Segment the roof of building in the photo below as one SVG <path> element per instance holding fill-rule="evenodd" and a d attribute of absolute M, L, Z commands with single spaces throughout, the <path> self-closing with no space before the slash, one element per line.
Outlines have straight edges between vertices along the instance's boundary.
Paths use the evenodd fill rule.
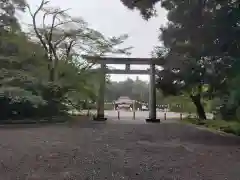
<path fill-rule="evenodd" d="M 119 99 L 115 101 L 115 104 L 131 104 L 135 101 L 133 99 L 132 101 L 129 97 L 125 96 L 122 96 L 118 98 Z"/>

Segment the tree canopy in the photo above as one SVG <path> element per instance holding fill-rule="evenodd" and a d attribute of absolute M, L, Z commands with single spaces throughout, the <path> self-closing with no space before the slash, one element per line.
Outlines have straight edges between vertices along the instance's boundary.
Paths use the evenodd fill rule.
<path fill-rule="evenodd" d="M 121 0 L 121 1 L 124 5 L 130 9 L 138 9 L 143 17 L 145 18 L 143 19 L 148 19 L 153 16 L 156 15 L 156 11 L 154 5 L 159 2 L 161 1 L 159 0 Z"/>
<path fill-rule="evenodd" d="M 156 47 L 155 54 L 159 57 L 164 57 L 165 61 L 164 70 L 159 73 L 158 86 L 165 94 L 176 95 L 184 94 L 189 95 L 196 106 L 198 114 L 201 119 L 206 119 L 204 109 L 201 103 L 202 98 L 212 98 L 230 95 L 232 90 L 231 86 L 232 82 L 232 78 L 236 79 L 236 70 L 239 65 L 239 37 L 240 31 L 239 27 L 240 19 L 239 2 L 233 0 L 229 1 L 209 0 L 211 1 L 201 0 L 186 1 L 170 0 L 156 1 L 154 0 L 150 1 L 138 0 L 140 1 L 121 0 L 129 9 L 138 9 L 144 18 L 147 19 L 156 14 L 154 8 L 159 4 L 168 11 L 167 17 L 169 22 L 166 26 L 160 28 L 159 40 L 163 42 L 164 47 Z M 235 108 L 239 105 L 235 104 Z"/>
<path fill-rule="evenodd" d="M 142 102 L 148 103 L 149 97 L 149 86 L 148 82 L 143 81 L 138 78 L 136 80 L 128 79 L 125 81 L 118 82 L 110 81 L 107 85 L 105 93 L 106 100 L 111 102 L 112 101 L 116 100 L 121 96 L 127 96 L 131 99 L 136 100 Z M 163 101 L 161 92 L 157 92 L 158 101 L 159 99 L 158 103 L 164 103 Z"/>
<path fill-rule="evenodd" d="M 21 118 L 53 116 L 64 114 L 71 108 L 81 109 L 82 101 L 87 100 L 94 99 L 96 95 L 96 87 L 99 77 L 97 73 L 91 73 L 90 68 L 94 65 L 87 63 L 81 55 L 85 54 L 90 55 L 102 55 L 115 53 L 124 54 L 129 54 L 130 48 L 117 48 L 129 37 L 125 34 L 118 37 L 106 37 L 96 30 L 89 28 L 87 23 L 81 17 L 73 17 L 68 14 L 66 10 L 52 7 L 48 5 L 48 1 L 43 0 L 39 5 L 35 12 L 32 11 L 27 2 L 21 0 L 7 1 L 1 2 L 2 13 L 1 14 L 2 18 L 0 29 L 1 36 L 0 43 L 1 73 L 0 71 L 0 103 L 3 108 L 0 118 L 5 120 L 8 119 L 21 119 Z M 17 9 L 30 14 L 32 18 L 32 22 L 29 27 L 29 32 L 23 32 L 15 15 Z M 36 17 L 42 15 L 43 22 L 40 27 L 36 20 Z M 52 19 L 50 24 L 44 21 L 48 17 Z"/>

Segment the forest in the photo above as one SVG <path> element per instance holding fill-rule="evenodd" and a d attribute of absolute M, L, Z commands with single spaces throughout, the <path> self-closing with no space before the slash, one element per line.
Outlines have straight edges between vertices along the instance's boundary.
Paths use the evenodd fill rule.
<path fill-rule="evenodd" d="M 137 10 L 146 21 L 155 16 L 157 17 L 156 7 L 160 6 L 168 11 L 167 17 L 168 21 L 167 25 L 159 28 L 159 41 L 164 44 L 156 47 L 155 48 L 153 55 L 157 57 L 164 57 L 166 61 L 164 68 L 158 75 L 158 87 L 166 96 L 171 95 L 176 96 L 183 95 L 189 97 L 195 106 L 197 114 L 201 120 L 206 119 L 205 109 L 203 104 L 204 100 L 210 100 L 214 110 L 220 119 L 227 120 L 239 119 L 239 92 L 239 66 L 240 20 L 239 1 L 233 0 L 222 1 L 220 0 L 193 0 L 189 1 L 167 0 L 121 0 L 126 7 L 132 10 Z"/>
<path fill-rule="evenodd" d="M 90 28 L 87 23 L 80 17 L 72 17 L 66 10 L 49 6 L 49 2 L 43 0 L 34 12 L 25 0 L 1 1 L 1 6 L 0 47 L 1 68 L 0 77 L 0 104 L 2 108 L 0 119 L 4 120 L 8 119 L 39 118 L 63 115 L 71 108 L 80 109 L 82 100 L 95 101 L 97 96 L 98 82 L 98 73 L 92 73 L 91 68 L 95 65 L 86 62 L 82 55 L 94 55 L 98 56 L 113 55 L 130 55 L 131 47 L 122 46 L 128 37 L 127 33 L 116 37 L 105 37 L 102 33 Z M 239 2 L 234 0 L 223 1 L 217 0 L 195 0 L 189 1 L 167 0 L 120 0 L 127 8 L 138 11 L 141 16 L 147 21 L 153 16 L 157 16 L 155 7 L 160 6 L 168 11 L 168 24 L 159 28 L 159 43 L 164 45 L 154 47 L 152 57 L 165 58 L 164 70 L 158 73 L 156 85 L 158 90 L 157 97 L 158 103 L 179 103 L 190 104 L 195 110 L 200 120 L 206 120 L 206 111 L 215 111 L 218 119 L 229 121 L 240 119 L 240 89 L 238 85 L 240 81 L 240 75 L 238 69 L 240 65 L 240 19 Z M 126 95 L 137 100 L 148 101 L 148 91 L 147 84 L 139 80 L 129 80 L 119 83 L 112 82 L 107 80 L 106 100 L 111 101 L 122 95 Z M 23 31 L 16 14 L 17 10 L 31 15 L 31 23 L 28 27 L 28 31 Z M 45 23 L 50 17 L 51 23 Z M 37 17 L 42 20 L 39 24 Z"/>
<path fill-rule="evenodd" d="M 128 54 L 129 48 L 115 48 L 123 43 L 128 36 L 124 34 L 118 37 L 106 37 L 96 30 L 89 28 L 87 23 L 80 17 L 73 17 L 69 15 L 67 10 L 57 8 L 49 6 L 49 1 L 43 0 L 35 10 L 33 11 L 26 1 L 22 0 L 10 1 L 1 1 L 1 8 L 2 12 L 1 17 L 0 45 L 1 65 L 0 82 L 1 80 L 0 94 L 0 102 L 2 109 L 0 118 L 3 120 L 11 119 L 34 118 L 52 117 L 61 115 L 65 115 L 68 110 L 73 108 L 80 109 L 82 100 L 92 100 L 96 98 L 96 92 L 98 85 L 98 73 L 94 73 L 89 70 L 94 64 L 87 63 L 82 57 L 84 54 L 100 56 L 108 54 Z M 27 31 L 23 31 L 19 21 L 16 16 L 16 12 L 20 12 L 27 13 L 31 18 L 31 22 L 28 26 Z M 48 24 L 46 19 L 51 20 Z M 42 20 L 40 24 L 38 19 Z"/>

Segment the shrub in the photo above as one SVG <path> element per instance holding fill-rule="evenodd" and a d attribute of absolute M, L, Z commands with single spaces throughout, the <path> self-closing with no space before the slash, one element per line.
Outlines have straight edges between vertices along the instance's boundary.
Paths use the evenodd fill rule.
<path fill-rule="evenodd" d="M 38 94 L 35 92 L 18 87 L 8 86 L 0 87 L 0 104 L 2 108 L 0 119 L 4 120 L 11 119 L 37 118 L 49 117 L 61 115 L 65 114 L 67 107 L 63 102 L 66 90 L 60 86 L 52 83 L 42 84 L 42 85 Z"/>
<path fill-rule="evenodd" d="M 185 121 L 185 122 L 198 125 L 204 126 L 211 129 L 218 130 L 228 133 L 234 134 L 240 136 L 240 123 L 236 121 L 232 121 L 216 120 L 211 120 L 199 121 L 196 119 L 187 118 L 183 120 Z"/>
<path fill-rule="evenodd" d="M 0 104 L 2 108 L 1 114 L 0 118 L 2 119 L 15 118 L 30 117 L 35 115 L 38 110 L 39 107 L 46 106 L 47 102 L 40 96 L 38 96 L 31 93 L 33 92 L 27 91 L 19 87 L 1 87 L 0 90 Z"/>

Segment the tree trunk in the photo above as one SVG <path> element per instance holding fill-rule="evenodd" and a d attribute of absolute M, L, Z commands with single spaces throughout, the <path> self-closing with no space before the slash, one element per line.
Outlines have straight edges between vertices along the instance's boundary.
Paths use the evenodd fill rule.
<path fill-rule="evenodd" d="M 49 74 L 49 80 L 50 82 L 54 82 L 55 80 L 55 70 L 52 66 L 49 71 L 50 71 Z"/>
<path fill-rule="evenodd" d="M 48 69 L 49 67 L 49 80 L 50 82 L 54 82 L 56 78 L 55 65 L 55 64 L 52 53 L 51 52 L 53 51 L 50 50 L 50 54 L 48 58 L 49 60 Z"/>
<path fill-rule="evenodd" d="M 206 116 L 204 108 L 201 102 L 201 95 L 200 94 L 194 95 L 196 96 L 192 95 L 190 96 L 192 100 L 192 101 L 196 107 L 197 113 L 199 117 L 200 120 L 205 120 L 207 119 Z"/>

